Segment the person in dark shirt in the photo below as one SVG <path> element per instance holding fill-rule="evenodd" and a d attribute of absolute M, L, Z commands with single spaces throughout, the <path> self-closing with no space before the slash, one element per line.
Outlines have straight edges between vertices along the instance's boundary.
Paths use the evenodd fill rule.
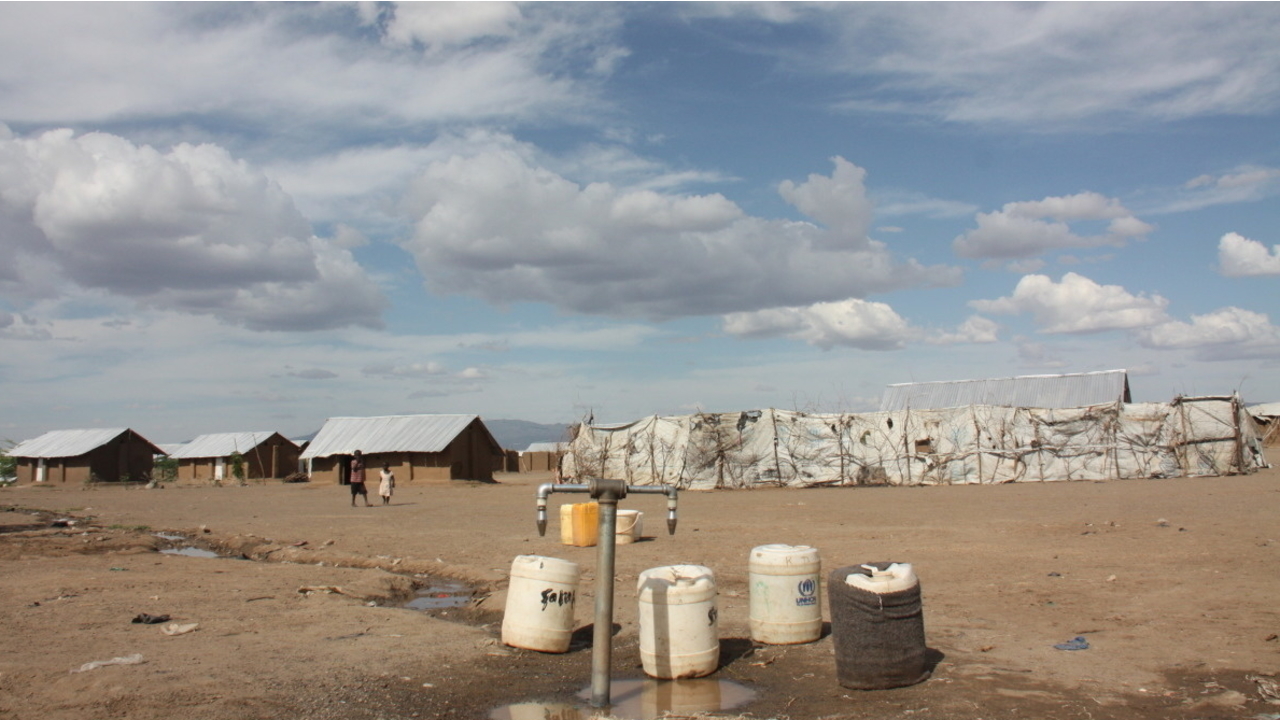
<path fill-rule="evenodd" d="M 361 450 L 356 450 L 351 461 L 349 482 L 351 491 L 351 503 L 353 507 L 356 506 L 356 499 L 357 495 L 363 497 L 366 506 L 371 506 L 368 495 L 365 483 L 365 466 Z"/>

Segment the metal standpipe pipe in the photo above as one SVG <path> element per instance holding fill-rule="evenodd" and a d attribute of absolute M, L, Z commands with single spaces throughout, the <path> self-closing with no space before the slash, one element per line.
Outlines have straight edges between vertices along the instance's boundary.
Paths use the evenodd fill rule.
<path fill-rule="evenodd" d="M 626 496 L 627 490 L 625 483 L 617 480 L 592 480 L 591 485 L 591 496 L 599 502 L 599 527 L 595 609 L 593 634 L 592 679 L 591 703 L 593 707 L 608 707 L 611 703 L 611 673 L 612 633 L 615 577 L 617 502 Z"/>
<path fill-rule="evenodd" d="M 599 503 L 599 518 L 598 557 L 593 641 L 591 705 L 598 708 L 611 706 L 611 680 L 612 636 L 615 572 L 617 505 L 628 493 L 645 494 L 663 494 L 667 495 L 668 515 L 667 522 L 669 534 L 674 535 L 676 524 L 677 489 L 669 486 L 628 486 L 622 480 L 592 479 L 586 484 L 541 484 L 537 490 L 537 525 L 540 536 L 545 536 L 547 522 L 546 509 L 548 495 L 553 492 L 587 493 Z"/>

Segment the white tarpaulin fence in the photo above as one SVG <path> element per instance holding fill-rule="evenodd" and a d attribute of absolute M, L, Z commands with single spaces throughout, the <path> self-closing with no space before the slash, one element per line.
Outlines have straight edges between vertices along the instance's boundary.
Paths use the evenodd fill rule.
<path fill-rule="evenodd" d="M 565 458 L 564 477 L 578 479 L 593 477 L 623 479 L 631 485 L 668 484 L 684 489 L 748 488 L 761 486 L 890 485 L 960 484 L 1227 475 L 1252 472 L 1264 466 L 1258 428 L 1239 401 L 1239 397 L 1176 398 L 1172 403 L 1113 404 L 1069 409 L 1013 408 L 989 406 L 850 414 L 818 414 L 770 410 L 648 418 L 622 426 L 582 425 Z"/>

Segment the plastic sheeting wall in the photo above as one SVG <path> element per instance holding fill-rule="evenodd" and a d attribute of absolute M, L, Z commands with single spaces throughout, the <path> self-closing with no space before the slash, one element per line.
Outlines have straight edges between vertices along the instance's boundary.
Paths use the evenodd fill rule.
<path fill-rule="evenodd" d="M 1070 409 L 1007 408 L 991 406 L 859 414 L 812 414 L 775 410 L 649 418 L 623 426 L 581 426 L 563 465 L 566 478 L 600 477 L 622 479 L 631 484 L 668 484 L 687 489 L 747 488 L 760 486 L 891 485 L 953 484 L 1201 476 L 1247 473 L 1265 466 L 1258 428 L 1236 397 L 1178 398 L 1171 403 L 1119 404 Z"/>

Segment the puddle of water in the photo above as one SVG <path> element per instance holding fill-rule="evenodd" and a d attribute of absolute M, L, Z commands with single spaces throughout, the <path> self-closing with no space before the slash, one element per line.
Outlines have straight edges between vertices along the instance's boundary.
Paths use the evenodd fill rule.
<path fill-rule="evenodd" d="M 434 610 L 464 607 L 470 604 L 473 592 L 471 588 L 461 583 L 447 580 L 432 580 L 430 584 L 417 590 L 414 598 L 405 603 L 404 608 L 419 610 Z"/>
<path fill-rule="evenodd" d="M 184 547 L 180 548 L 172 548 L 160 550 L 162 554 L 180 555 L 190 557 L 207 558 L 216 558 L 220 557 L 217 553 L 199 548 L 195 547 Z"/>
<path fill-rule="evenodd" d="M 643 679 L 615 679 L 611 681 L 610 696 L 613 704 L 608 708 L 590 708 L 591 688 L 587 687 L 577 694 L 578 703 L 556 702 L 515 704 L 497 708 L 489 714 L 489 720 L 587 720 L 600 714 L 623 720 L 652 720 L 668 716 L 686 717 L 698 714 L 733 710 L 747 705 L 757 697 L 756 691 L 733 681 L 703 678 L 671 681 L 647 678 Z"/>
<path fill-rule="evenodd" d="M 152 533 L 156 537 L 172 541 L 177 541 L 186 540 L 187 538 L 179 534 L 161 532 Z"/>

